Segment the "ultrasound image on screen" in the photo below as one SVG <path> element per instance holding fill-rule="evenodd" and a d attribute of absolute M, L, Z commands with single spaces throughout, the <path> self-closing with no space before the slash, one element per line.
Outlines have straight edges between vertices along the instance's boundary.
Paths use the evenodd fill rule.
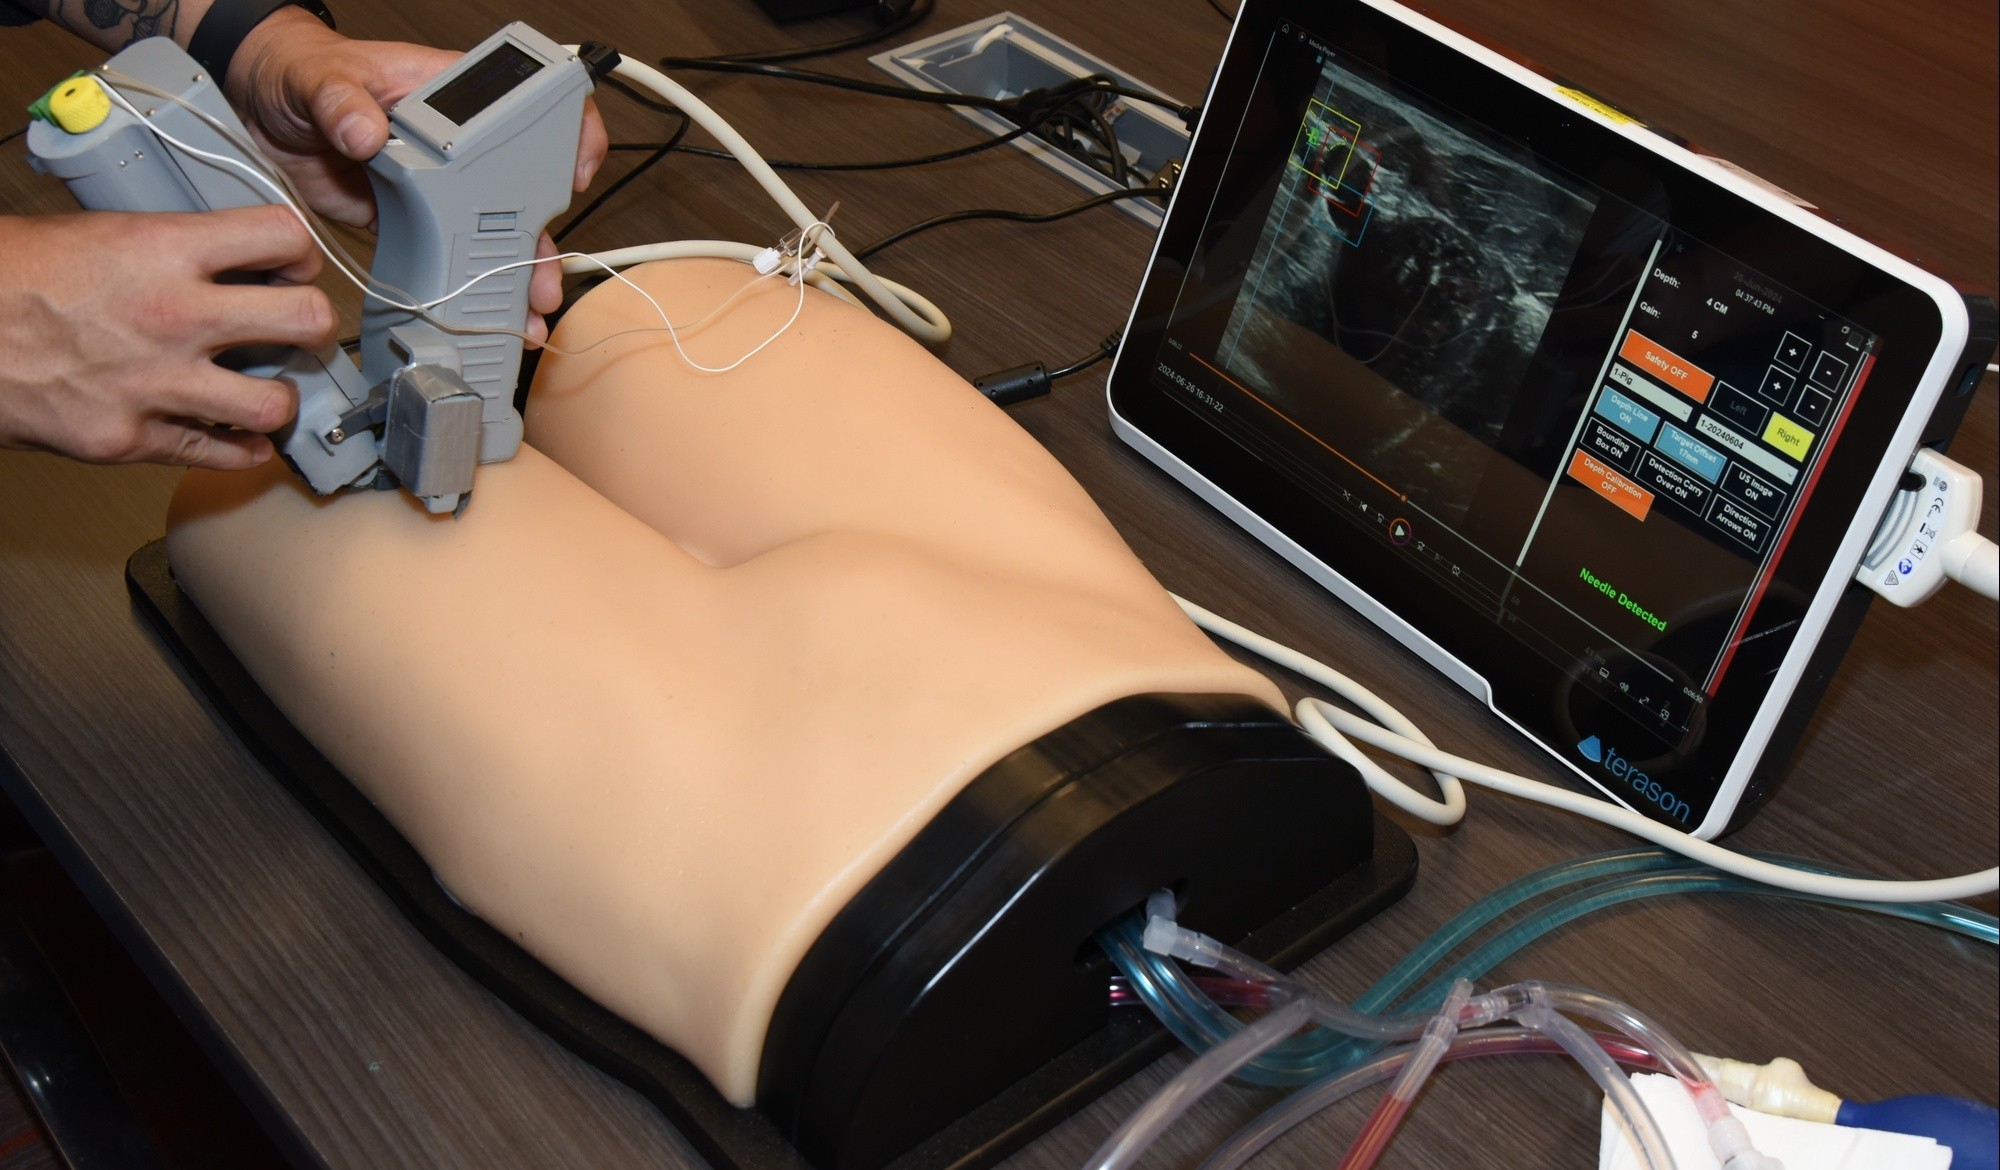
<path fill-rule="evenodd" d="M 1361 455 L 1375 473 L 1449 518 L 1464 514 L 1472 488 L 1460 457 L 1468 437 L 1488 447 L 1498 439 L 1595 206 L 1593 200 L 1336 62 L 1328 64 L 1301 119 L 1274 200 L 1216 353 L 1227 373 L 1270 397 L 1272 406 L 1310 425 L 1314 416 L 1370 420 L 1371 446 Z"/>

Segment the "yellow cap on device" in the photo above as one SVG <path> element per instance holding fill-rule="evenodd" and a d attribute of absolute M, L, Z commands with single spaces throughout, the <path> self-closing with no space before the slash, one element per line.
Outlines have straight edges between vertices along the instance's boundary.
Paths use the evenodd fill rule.
<path fill-rule="evenodd" d="M 113 104 L 97 79 L 87 74 L 79 74 L 63 81 L 47 93 L 44 99 L 49 120 L 69 134 L 83 134 L 100 126 L 109 115 Z"/>

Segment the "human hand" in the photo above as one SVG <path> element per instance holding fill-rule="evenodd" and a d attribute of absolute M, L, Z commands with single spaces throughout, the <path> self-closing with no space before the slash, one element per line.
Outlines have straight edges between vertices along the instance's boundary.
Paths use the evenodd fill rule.
<path fill-rule="evenodd" d="M 266 434 L 288 422 L 297 407 L 290 384 L 224 370 L 211 360 L 223 349 L 246 344 L 289 344 L 318 350 L 332 341 L 338 321 L 327 296 L 309 284 L 321 262 L 310 236 L 290 209 L 272 206 L 193 214 L 122 214 L 106 212 L 31 218 L 0 217 L 0 412 L 0 447 L 48 450 L 96 463 L 155 462 L 236 469 L 264 463 L 274 451 Z M 276 284 L 219 283 L 218 275 L 237 272 L 269 273 Z"/>
<path fill-rule="evenodd" d="M 324 216 L 359 228 L 372 225 L 377 211 L 363 164 L 383 147 L 390 131 L 386 110 L 457 59 L 458 53 L 406 43 L 355 41 L 333 31 L 300 7 L 286 7 L 260 22 L 235 52 L 224 87 L 262 151 L 286 171 L 307 201 Z M 604 159 L 609 139 L 594 103 L 586 102 L 573 179 L 575 190 L 585 189 Z M 557 264 L 536 265 L 530 285 L 530 334 L 539 340 L 547 334 L 541 314 L 555 311 L 561 304 L 561 275 Z M 545 233 L 538 255 L 556 254 Z"/>

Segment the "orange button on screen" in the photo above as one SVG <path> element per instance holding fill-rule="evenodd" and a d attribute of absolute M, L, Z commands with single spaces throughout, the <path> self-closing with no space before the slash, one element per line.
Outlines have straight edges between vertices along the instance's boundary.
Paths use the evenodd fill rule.
<path fill-rule="evenodd" d="M 1624 361 L 1683 393 L 1697 402 L 1705 403 L 1715 382 L 1713 376 L 1635 331 L 1629 331 L 1619 355 Z"/>
<path fill-rule="evenodd" d="M 1568 470 L 1568 474 L 1637 519 L 1645 520 L 1656 497 L 1651 492 L 1637 485 L 1620 473 L 1582 451 L 1576 451 Z"/>

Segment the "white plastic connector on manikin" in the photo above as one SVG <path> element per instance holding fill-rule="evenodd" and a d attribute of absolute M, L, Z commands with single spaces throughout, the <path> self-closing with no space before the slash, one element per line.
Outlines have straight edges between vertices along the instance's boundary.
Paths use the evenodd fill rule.
<path fill-rule="evenodd" d="M 1147 951 L 1212 969 L 1220 965 L 1224 951 L 1222 944 L 1209 936 L 1183 928 L 1174 921 L 1176 906 L 1174 895 L 1168 890 L 1159 890 L 1149 896 L 1146 907 L 1147 921 L 1143 934 L 1143 945 Z"/>
<path fill-rule="evenodd" d="M 1834 1125 L 1841 1103 L 1840 1097 L 1813 1084 L 1798 1061 L 1782 1057 L 1761 1065 L 1696 1053 L 1697 1060 L 1728 1102 L 1765 1113 Z"/>
<path fill-rule="evenodd" d="M 1931 597 L 1948 577 L 1991 599 L 2000 593 L 2000 546 L 1975 532 L 1981 512 L 1981 479 L 1975 472 L 1937 452 L 1923 447 L 1913 457 L 1909 470 L 1923 480 L 1913 491 L 1900 492 L 1892 502 L 1856 572 L 1856 579 L 1899 606 L 1913 606 Z"/>

